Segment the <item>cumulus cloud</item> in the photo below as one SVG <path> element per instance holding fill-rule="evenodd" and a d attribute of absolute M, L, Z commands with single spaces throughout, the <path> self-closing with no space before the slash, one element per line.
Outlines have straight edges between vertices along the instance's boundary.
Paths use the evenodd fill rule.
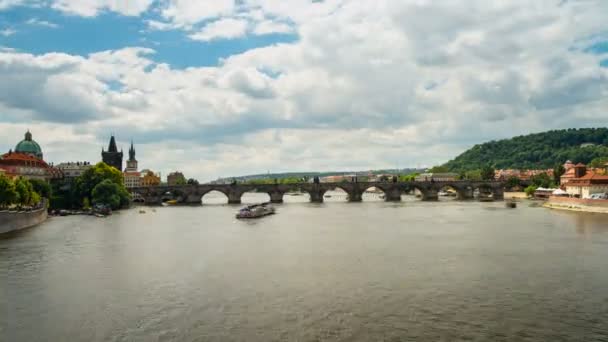
<path fill-rule="evenodd" d="M 205 20 L 213 19 L 233 13 L 236 7 L 234 0 L 193 1 L 191 0 L 166 0 L 161 13 L 164 18 L 171 21 L 178 26 L 189 26 Z"/>
<path fill-rule="evenodd" d="M 227 18 L 225 19 L 221 19 L 207 24 L 199 31 L 188 36 L 193 40 L 210 41 L 220 39 L 232 39 L 242 37 L 247 33 L 248 21 L 236 19 Z"/>
<path fill-rule="evenodd" d="M 97 15 L 103 10 L 107 10 L 119 13 L 123 15 L 132 16 L 137 16 L 146 11 L 155 0 L 130 0 L 126 1 L 106 0 L 53 0 L 51 6 L 55 9 L 70 14 L 86 17 L 93 17 Z"/>
<path fill-rule="evenodd" d="M 257 48 L 224 58 L 218 66 L 177 69 L 168 64 L 154 62 L 153 50 L 130 47 L 81 57 L 61 53 L 36 55 L 7 50 L 0 54 L 0 111 L 11 114 L 0 126 L 5 133 L 20 117 L 35 120 L 33 129 L 70 128 L 66 139 L 84 139 L 88 145 L 104 143 L 109 133 L 115 131 L 124 144 L 133 136 L 143 165 L 165 172 L 178 168 L 204 181 L 223 175 L 266 171 L 354 169 L 405 166 L 428 166 L 445 161 L 472 144 L 488 140 L 555 128 L 608 125 L 608 69 L 599 66 L 604 54 L 588 52 L 588 47 L 603 41 L 597 34 L 605 31 L 603 13 L 608 13 L 608 2 L 600 0 L 531 2 L 516 0 L 507 2 L 463 1 L 459 2 L 401 1 L 347 2 L 328 0 L 323 2 L 251 0 L 236 3 L 219 1 L 205 8 L 201 2 L 163 1 L 160 9 L 166 25 L 182 25 L 191 38 L 209 41 L 255 33 L 261 22 L 287 23 L 299 37 L 296 41 Z M 53 146 L 58 159 L 68 159 L 72 150 L 57 139 Z M 96 160 L 98 152 L 77 151 Z M 162 30 L 170 27 L 148 23 Z"/>

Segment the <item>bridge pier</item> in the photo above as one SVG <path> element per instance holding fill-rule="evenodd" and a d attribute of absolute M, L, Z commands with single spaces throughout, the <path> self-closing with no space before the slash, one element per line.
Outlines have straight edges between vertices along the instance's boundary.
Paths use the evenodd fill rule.
<path fill-rule="evenodd" d="M 357 189 L 355 189 L 353 190 L 348 192 L 348 202 L 361 202 L 363 193 Z"/>
<path fill-rule="evenodd" d="M 319 184 L 314 184 L 314 188 L 309 191 L 310 198 L 310 202 L 313 203 L 323 203 L 323 197 L 325 193 L 325 190 L 322 190 L 319 186 Z"/>
<path fill-rule="evenodd" d="M 388 202 L 397 202 L 401 201 L 401 191 L 398 189 L 396 188 L 385 192 L 385 200 Z"/>
<path fill-rule="evenodd" d="M 228 204 L 241 204 L 241 199 L 242 193 L 233 192 L 229 192 L 228 195 Z"/>
<path fill-rule="evenodd" d="M 494 200 L 504 200 L 504 191 L 502 187 L 500 188 L 495 188 L 493 191 L 493 196 Z"/>
<path fill-rule="evenodd" d="M 193 205 L 197 204 L 202 205 L 202 196 L 201 196 L 194 194 L 189 194 L 186 198 L 185 203 L 191 205 Z"/>
<path fill-rule="evenodd" d="M 424 191 L 421 191 L 421 199 L 424 201 L 436 201 L 439 199 L 438 192 L 437 190 L 433 189 L 428 189 Z"/>
<path fill-rule="evenodd" d="M 270 192 L 269 194 L 271 203 L 283 203 L 283 197 L 284 193 L 279 191 L 274 191 L 276 192 Z"/>

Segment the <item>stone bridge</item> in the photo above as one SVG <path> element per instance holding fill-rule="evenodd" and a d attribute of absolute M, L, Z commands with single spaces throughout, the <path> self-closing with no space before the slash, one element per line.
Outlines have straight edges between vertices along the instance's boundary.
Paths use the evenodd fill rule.
<path fill-rule="evenodd" d="M 181 204 L 201 204 L 203 196 L 212 191 L 218 191 L 227 196 L 229 204 L 240 204 L 243 193 L 250 192 L 268 193 L 272 203 L 282 203 L 284 195 L 289 192 L 296 191 L 304 192 L 310 194 L 310 201 L 319 203 L 323 202 L 325 192 L 339 188 L 347 192 L 349 202 L 357 202 L 362 201 L 362 196 L 365 191 L 371 188 L 377 188 L 384 192 L 386 201 L 401 201 L 401 194 L 416 190 L 420 192 L 422 201 L 437 200 L 439 191 L 445 188 L 450 188 L 457 192 L 457 198 L 462 200 L 473 199 L 475 190 L 496 200 L 504 200 L 504 184 L 496 181 L 453 181 L 449 182 L 431 181 L 411 182 L 369 182 L 323 183 L 271 184 L 256 185 L 252 184 L 212 184 L 140 187 L 130 189 L 133 197 L 148 204 L 161 204 L 164 200 L 174 199 Z"/>

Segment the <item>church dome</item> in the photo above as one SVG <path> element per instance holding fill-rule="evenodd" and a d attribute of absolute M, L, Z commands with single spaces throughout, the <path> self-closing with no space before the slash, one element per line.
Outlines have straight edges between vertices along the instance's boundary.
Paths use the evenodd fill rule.
<path fill-rule="evenodd" d="M 43 154 L 41 149 L 38 143 L 32 140 L 32 135 L 28 130 L 25 135 L 25 139 L 19 142 L 15 148 L 15 152 L 18 152 L 32 155 L 40 159 L 43 159 Z"/>

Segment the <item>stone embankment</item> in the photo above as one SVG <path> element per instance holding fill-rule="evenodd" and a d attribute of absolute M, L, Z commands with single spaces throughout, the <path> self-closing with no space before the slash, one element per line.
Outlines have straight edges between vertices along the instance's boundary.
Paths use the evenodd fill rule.
<path fill-rule="evenodd" d="M 0 211 L 0 234 L 6 233 L 35 226 L 45 221 L 48 217 L 47 212 L 46 205 L 44 205 L 40 208 L 35 210 L 29 211 L 18 212 L 10 211 Z"/>
<path fill-rule="evenodd" d="M 552 196 L 547 201 L 544 205 L 544 207 L 554 209 L 566 210 L 584 212 L 599 213 L 603 213 L 608 214 L 608 200 L 581 199 L 577 198 L 560 197 Z"/>

